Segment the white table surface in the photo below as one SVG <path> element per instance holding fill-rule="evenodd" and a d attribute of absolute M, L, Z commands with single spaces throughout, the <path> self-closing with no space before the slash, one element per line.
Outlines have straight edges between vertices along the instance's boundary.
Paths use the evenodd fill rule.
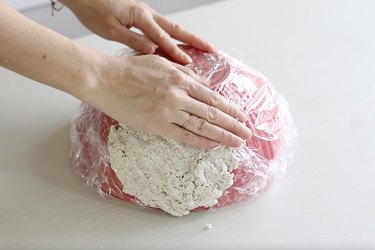
<path fill-rule="evenodd" d="M 223 2 L 171 15 L 172 19 L 215 43 L 219 49 L 238 55 L 247 63 L 265 74 L 288 100 L 299 131 L 299 139 L 294 161 L 283 180 L 264 195 L 247 204 L 205 213 L 196 213 L 180 218 L 171 217 L 161 212 L 139 208 L 114 199 L 104 199 L 83 183 L 73 172 L 68 155 L 69 141 L 69 123 L 79 104 L 73 97 L 19 76 L 4 69 L 0 70 L 0 249 L 7 249 L 182 249 L 375 249 L 375 119 L 375 0 L 284 0 L 238 1 Z M 83 44 L 111 55 L 122 46 L 91 35 L 77 40 Z M 204 232 L 203 226 L 210 222 L 214 228 Z"/>

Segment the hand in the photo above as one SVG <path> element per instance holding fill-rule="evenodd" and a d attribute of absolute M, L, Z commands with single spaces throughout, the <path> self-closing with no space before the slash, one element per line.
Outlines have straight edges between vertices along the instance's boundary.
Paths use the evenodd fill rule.
<path fill-rule="evenodd" d="M 185 67 L 158 56 L 149 55 L 125 58 L 121 57 L 105 57 L 100 64 L 101 68 L 98 74 L 98 81 L 93 86 L 94 92 L 85 94 L 89 99 L 85 101 L 97 107 L 115 119 L 124 122 L 129 126 L 155 134 L 171 137 L 181 142 L 200 148 L 210 148 L 216 146 L 220 143 L 233 147 L 241 146 L 244 139 L 251 137 L 251 131 L 242 123 L 248 118 L 241 110 L 235 107 L 217 93 L 204 86 L 193 72 Z"/>
<path fill-rule="evenodd" d="M 185 67 L 158 56 L 148 55 L 128 58 L 107 56 L 79 45 L 68 39 L 26 18 L 0 1 L 0 10 L 2 14 L 0 20 L 0 38 L 1 42 L 0 51 L 0 65 L 35 80 L 50 86 L 64 91 L 98 108 L 120 122 L 125 122 L 130 126 L 156 134 L 171 137 L 190 145 L 202 148 L 210 148 L 222 143 L 229 146 L 238 146 L 251 135 L 251 132 L 243 123 L 248 117 L 237 108 L 231 105 L 217 93 L 204 86 L 199 78 Z M 28 60 L 19 60 L 26 57 Z"/>
<path fill-rule="evenodd" d="M 176 61 L 182 64 L 186 64 L 191 62 L 191 58 L 178 48 L 171 38 L 174 38 L 202 50 L 209 51 L 213 51 L 215 47 L 195 35 L 185 30 L 165 17 L 159 14 L 146 4 L 142 2 L 134 0 L 61 0 L 61 2 L 69 7 L 86 27 L 95 33 L 105 38 L 123 43 L 136 50 L 146 54 L 152 54 L 158 46 Z M 133 27 L 140 29 L 144 35 L 129 30 Z"/>

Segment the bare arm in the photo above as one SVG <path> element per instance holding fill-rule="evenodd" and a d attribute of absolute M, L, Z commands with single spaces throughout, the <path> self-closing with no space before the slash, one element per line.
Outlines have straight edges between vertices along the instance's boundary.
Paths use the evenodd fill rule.
<path fill-rule="evenodd" d="M 51 86 L 69 93 L 77 97 L 83 98 L 82 92 L 85 87 L 84 84 L 88 82 L 89 78 L 94 76 L 97 69 L 97 62 L 101 55 L 98 53 L 83 47 L 65 37 L 30 20 L 8 6 L 2 1 L 0 1 L 0 65 L 36 81 L 47 84 Z"/>
<path fill-rule="evenodd" d="M 28 19 L 12 9 L 0 0 L 0 65 L 18 73 L 42 83 L 64 91 L 96 107 L 112 117 L 133 127 L 156 134 L 170 137 L 190 145 L 202 148 L 210 148 L 222 143 L 229 146 L 238 146 L 252 134 L 241 122 L 245 121 L 246 117 L 238 108 L 234 107 L 223 98 L 200 83 L 198 78 L 184 67 L 157 56 L 147 55 L 128 58 L 123 58 L 107 56 L 81 46 L 69 39 Z M 189 127 L 185 129 L 183 125 L 191 115 L 193 118 Z"/>

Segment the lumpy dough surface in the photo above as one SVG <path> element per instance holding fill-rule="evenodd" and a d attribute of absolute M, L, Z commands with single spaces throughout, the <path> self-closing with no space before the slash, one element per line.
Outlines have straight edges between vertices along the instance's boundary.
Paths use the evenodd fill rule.
<path fill-rule="evenodd" d="M 211 150 L 197 149 L 168 138 L 153 135 L 133 129 L 121 123 L 119 128 L 112 127 L 109 134 L 108 147 L 112 168 L 123 185 L 123 192 L 135 196 L 145 205 L 161 209 L 175 216 L 187 215 L 192 210 L 200 206 L 209 207 L 214 206 L 224 191 L 232 185 L 234 176 L 231 172 L 238 167 L 238 160 L 235 150 L 224 146 Z"/>

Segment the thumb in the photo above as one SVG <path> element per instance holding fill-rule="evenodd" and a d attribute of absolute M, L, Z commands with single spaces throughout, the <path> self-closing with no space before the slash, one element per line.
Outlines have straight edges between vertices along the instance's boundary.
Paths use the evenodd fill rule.
<path fill-rule="evenodd" d="M 117 36 L 115 40 L 117 41 L 125 44 L 133 49 L 138 51 L 144 54 L 153 54 L 155 51 L 157 47 L 158 46 L 154 43 L 148 38 L 141 34 L 132 31 L 128 29 L 121 26 L 118 30 Z"/>
<path fill-rule="evenodd" d="M 210 87 L 210 83 L 209 79 L 202 77 L 197 74 L 191 69 L 185 66 L 175 63 L 172 64 L 176 67 L 176 68 L 196 81 L 200 83 L 209 88 Z"/>

